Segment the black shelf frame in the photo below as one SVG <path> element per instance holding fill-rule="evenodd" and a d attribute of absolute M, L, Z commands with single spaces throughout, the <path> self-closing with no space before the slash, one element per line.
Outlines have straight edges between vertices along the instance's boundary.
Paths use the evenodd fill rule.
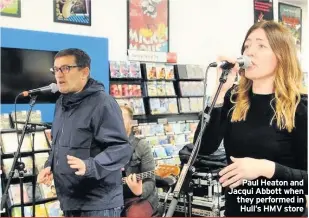
<path fill-rule="evenodd" d="M 1 153 L 1 157 L 2 159 L 6 159 L 13 158 L 14 157 L 14 153 Z M 31 156 L 33 152 L 31 151 L 27 151 L 25 152 L 20 152 L 21 157 L 24 157 Z M 34 150 L 34 154 L 39 153 L 48 153 L 52 150 L 50 149 L 45 149 L 43 150 Z"/>
<path fill-rule="evenodd" d="M 172 65 L 174 69 L 174 79 L 147 79 L 146 64 L 151 63 L 158 64 L 154 62 L 142 62 L 141 60 L 140 65 L 141 74 L 142 78 L 111 78 L 111 72 L 109 71 L 110 84 L 141 84 L 142 96 L 138 97 L 133 96 L 113 97 L 116 99 L 122 99 L 141 98 L 143 99 L 145 114 L 141 115 L 133 115 L 134 120 L 138 120 L 139 123 L 149 123 L 156 122 L 163 119 L 167 120 L 167 122 L 171 122 L 189 120 L 199 120 L 199 112 L 191 112 L 185 113 L 181 112 L 179 102 L 178 103 L 179 98 L 193 98 L 204 97 L 202 96 L 182 96 L 180 91 L 179 82 L 182 81 L 204 81 L 204 78 L 195 78 L 189 79 L 179 78 L 177 66 L 175 63 L 157 63 L 160 64 Z M 178 113 L 176 114 L 171 113 L 167 114 L 151 114 L 150 105 L 150 99 L 154 98 L 177 98 L 177 103 Z M 175 91 L 175 95 L 169 96 L 148 96 L 147 89 L 147 82 L 151 82 L 154 81 L 160 81 L 173 82 L 174 87 Z"/>
<path fill-rule="evenodd" d="M 49 198 L 38 200 L 35 201 L 35 205 L 43 204 L 53 201 L 57 200 L 58 199 L 54 197 L 55 198 Z M 15 205 L 11 205 L 7 208 L 11 209 L 15 207 L 19 207 L 22 205 L 20 204 L 13 204 Z M 28 202 L 23 204 L 25 205 L 23 206 L 31 206 L 32 204 L 32 202 Z"/>
<path fill-rule="evenodd" d="M 46 141 L 49 149 L 38 150 L 34 150 L 33 140 L 31 139 L 32 151 L 20 152 L 20 157 L 32 157 L 32 175 L 24 175 L 23 179 L 24 183 L 32 183 L 32 201 L 23 204 L 23 206 L 32 206 L 34 207 L 32 212 L 35 213 L 35 205 L 42 204 L 53 201 L 57 200 L 59 198 L 48 198 L 35 201 L 35 189 L 37 184 L 36 182 L 37 180 L 35 158 L 35 154 L 40 153 L 48 153 L 50 156 L 51 145 L 45 132 L 45 130 L 51 129 L 46 127 L 46 123 L 29 123 L 26 132 L 27 135 L 34 134 L 39 133 L 43 132 Z M 21 204 L 16 204 L 12 205 L 9 197 L 6 203 L 5 212 L 1 215 L 8 216 L 12 216 L 11 209 L 14 207 L 21 207 Z M 13 133 L 17 133 L 18 135 L 22 133 L 22 129 L 1 129 L 0 134 Z M 3 153 L 1 149 L 0 154 L 1 159 L 1 164 L 3 167 L 3 160 L 5 159 L 14 158 L 14 153 Z M 1 186 L 4 187 L 8 180 L 7 176 L 8 174 L 2 170 L 1 177 Z M 11 184 L 18 184 L 20 178 L 16 177 L 12 177 Z M 20 121 L 14 122 L 10 114 L 11 124 L 22 123 L 24 122 Z"/>
<path fill-rule="evenodd" d="M 111 77 L 112 76 L 109 77 L 110 81 L 116 82 L 121 81 L 140 81 L 144 79 L 142 78 L 135 78 L 131 77 L 133 78 L 128 77 L 124 77 L 120 78 L 119 76 L 119 78 Z"/>

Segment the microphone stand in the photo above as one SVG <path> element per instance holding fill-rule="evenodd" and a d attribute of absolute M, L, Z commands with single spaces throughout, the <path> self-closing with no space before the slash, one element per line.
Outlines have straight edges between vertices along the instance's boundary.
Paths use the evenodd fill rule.
<path fill-rule="evenodd" d="M 183 167 L 173 192 L 173 198 L 169 206 L 169 208 L 165 216 L 166 217 L 172 217 L 178 203 L 183 184 L 188 173 L 189 173 L 189 177 L 195 170 L 193 166 L 195 157 L 196 155 L 197 157 L 198 150 L 200 146 L 202 137 L 205 130 L 210 120 L 212 111 L 216 102 L 223 85 L 226 82 L 230 69 L 223 69 L 219 81 L 220 83 L 208 111 L 206 113 L 202 113 L 201 126 L 200 131 L 195 143 L 189 159 L 187 163 Z M 210 64 L 206 71 L 206 73 L 211 66 Z M 205 106 L 204 104 L 203 107 Z"/>
<path fill-rule="evenodd" d="M 30 108 L 27 114 L 26 120 L 23 128 L 20 140 L 18 142 L 18 148 L 16 152 L 14 154 L 14 158 L 13 162 L 9 175 L 8 181 L 5 188 L 1 201 L 1 206 L 0 210 L 4 209 L 4 204 L 6 203 L 8 196 L 8 190 L 10 186 L 15 170 L 16 169 L 18 170 L 19 174 L 20 187 L 20 191 L 21 197 L 20 195 L 21 213 L 21 217 L 24 217 L 24 196 L 23 181 L 25 170 L 25 164 L 22 162 L 17 161 L 18 158 L 22 158 L 20 152 L 24 137 L 25 137 L 26 132 L 30 117 L 31 112 L 36 101 L 37 96 L 29 96 L 31 97 L 30 102 Z"/>
<path fill-rule="evenodd" d="M 31 130 L 32 140 L 32 173 L 33 174 L 32 181 L 32 216 L 35 217 L 36 211 L 35 203 L 36 201 L 36 181 L 37 177 L 34 175 L 36 175 L 35 170 L 35 152 L 35 139 L 36 125 L 31 125 L 32 131 Z"/>
<path fill-rule="evenodd" d="M 33 126 L 38 126 L 44 128 L 51 128 L 52 126 L 52 124 L 50 123 L 42 123 L 32 122 L 28 122 L 28 125 Z M 15 124 L 23 124 L 26 122 L 18 121 L 14 121 Z"/>

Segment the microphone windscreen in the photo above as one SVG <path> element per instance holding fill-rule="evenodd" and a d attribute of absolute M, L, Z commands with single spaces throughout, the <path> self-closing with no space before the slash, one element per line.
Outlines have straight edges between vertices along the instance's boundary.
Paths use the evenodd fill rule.
<path fill-rule="evenodd" d="M 243 61 L 242 66 L 239 66 L 244 69 L 245 69 L 249 67 L 250 65 L 251 67 L 251 61 L 249 57 L 247 56 L 243 56 L 242 59 L 243 57 Z"/>
<path fill-rule="evenodd" d="M 59 90 L 58 86 L 54 83 L 52 83 L 50 84 L 51 90 L 51 92 L 54 93 L 58 92 Z"/>

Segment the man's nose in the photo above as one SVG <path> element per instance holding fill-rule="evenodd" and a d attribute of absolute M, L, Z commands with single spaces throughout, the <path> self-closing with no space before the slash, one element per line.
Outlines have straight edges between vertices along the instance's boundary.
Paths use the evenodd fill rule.
<path fill-rule="evenodd" d="M 62 78 L 63 77 L 63 73 L 59 70 L 60 71 L 55 71 L 55 75 L 54 73 L 56 80 L 58 78 Z"/>

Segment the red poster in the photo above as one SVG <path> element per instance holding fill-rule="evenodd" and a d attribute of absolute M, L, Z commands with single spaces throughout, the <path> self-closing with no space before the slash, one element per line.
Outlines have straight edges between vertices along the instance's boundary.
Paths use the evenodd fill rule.
<path fill-rule="evenodd" d="M 274 20 L 273 7 L 273 0 L 254 0 L 254 23 L 259 22 L 263 20 Z"/>
<path fill-rule="evenodd" d="M 153 51 L 158 52 L 168 52 L 168 34 L 169 27 L 168 24 L 168 0 L 129 0 L 128 11 L 129 14 L 128 19 L 128 48 L 131 50 Z"/>

